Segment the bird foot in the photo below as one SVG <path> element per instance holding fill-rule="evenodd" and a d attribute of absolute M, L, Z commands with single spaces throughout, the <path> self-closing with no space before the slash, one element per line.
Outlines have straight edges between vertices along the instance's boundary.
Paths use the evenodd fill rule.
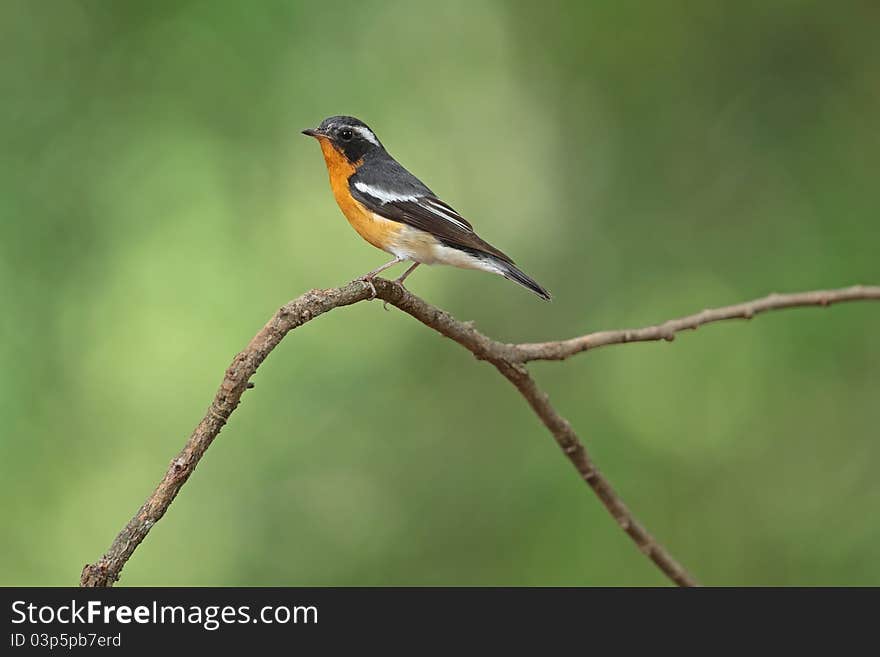
<path fill-rule="evenodd" d="M 404 283 L 405 275 L 393 280 L 392 282 L 400 287 L 401 289 L 406 290 Z M 388 311 L 387 304 L 388 306 L 388 301 L 383 301 L 383 309 Z"/>
<path fill-rule="evenodd" d="M 373 282 L 373 276 L 366 275 L 360 278 L 359 280 L 365 283 L 369 287 L 371 291 L 371 295 L 370 300 L 377 298 L 377 291 Z"/>

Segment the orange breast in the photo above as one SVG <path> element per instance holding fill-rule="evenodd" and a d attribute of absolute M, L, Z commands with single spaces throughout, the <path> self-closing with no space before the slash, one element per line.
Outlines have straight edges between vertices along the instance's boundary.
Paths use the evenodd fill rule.
<path fill-rule="evenodd" d="M 340 208 L 354 229 L 367 241 L 378 248 L 387 251 L 395 244 L 396 236 L 405 228 L 402 224 L 379 217 L 370 211 L 350 195 L 348 180 L 357 170 L 357 166 L 353 164 L 326 139 L 319 139 L 329 175 L 331 189 Z"/>

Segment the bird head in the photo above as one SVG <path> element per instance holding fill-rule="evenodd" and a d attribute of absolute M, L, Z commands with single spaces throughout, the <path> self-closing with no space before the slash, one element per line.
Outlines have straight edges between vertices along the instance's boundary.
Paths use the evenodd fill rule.
<path fill-rule="evenodd" d="M 323 144 L 329 145 L 346 157 L 349 162 L 354 163 L 361 160 L 369 153 L 377 150 L 382 151 L 383 147 L 373 131 L 364 123 L 356 118 L 348 116 L 334 116 L 326 119 L 315 129 L 305 129 L 301 133 L 315 138 Z"/>

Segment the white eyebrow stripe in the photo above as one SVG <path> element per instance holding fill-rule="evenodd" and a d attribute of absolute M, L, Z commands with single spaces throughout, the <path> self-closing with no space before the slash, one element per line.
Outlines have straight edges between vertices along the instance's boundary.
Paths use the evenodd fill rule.
<path fill-rule="evenodd" d="M 437 215 L 466 230 L 470 231 L 471 229 L 459 219 L 449 213 L 449 210 L 432 199 L 428 198 L 420 200 L 420 205 L 426 209 Z M 426 205 L 428 202 L 430 206 Z"/>
<path fill-rule="evenodd" d="M 383 204 L 398 201 L 414 201 L 418 199 L 418 196 L 401 194 L 389 191 L 369 185 L 361 181 L 357 181 L 353 184 L 356 189 L 377 199 Z"/>
<path fill-rule="evenodd" d="M 436 200 L 429 197 L 396 193 L 366 184 L 362 181 L 356 181 L 353 185 L 357 190 L 374 198 L 383 204 L 397 202 L 415 202 L 423 208 L 440 219 L 449 222 L 466 231 L 473 231 L 468 225 L 452 214 L 449 209 L 445 207 Z"/>
<path fill-rule="evenodd" d="M 372 131 L 365 127 L 361 126 L 353 126 L 351 129 L 361 135 L 365 139 L 371 143 L 375 145 L 380 145 L 378 140 Z"/>

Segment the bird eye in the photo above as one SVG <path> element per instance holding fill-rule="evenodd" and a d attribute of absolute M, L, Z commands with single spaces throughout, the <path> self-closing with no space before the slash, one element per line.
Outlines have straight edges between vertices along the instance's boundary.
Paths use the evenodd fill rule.
<path fill-rule="evenodd" d="M 340 138 L 344 141 L 349 141 L 353 138 L 353 134 L 352 130 L 346 128 L 340 131 Z"/>

